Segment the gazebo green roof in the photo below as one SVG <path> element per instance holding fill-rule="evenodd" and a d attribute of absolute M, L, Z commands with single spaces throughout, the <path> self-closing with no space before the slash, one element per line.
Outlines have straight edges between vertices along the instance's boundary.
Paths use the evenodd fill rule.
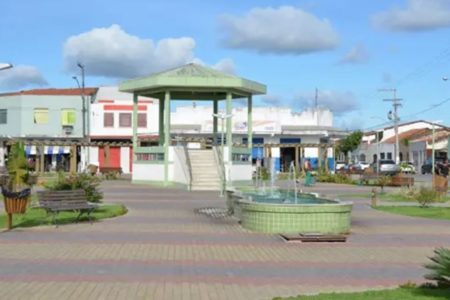
<path fill-rule="evenodd" d="M 180 67 L 143 77 L 129 80 L 122 82 L 119 86 L 120 91 L 134 93 L 145 96 L 160 98 L 168 89 L 171 93 L 171 99 L 196 100 L 207 100 L 224 99 L 224 93 L 231 92 L 234 98 L 246 97 L 250 95 L 260 95 L 266 93 L 266 86 L 260 83 L 218 71 L 195 63 L 191 63 Z"/>

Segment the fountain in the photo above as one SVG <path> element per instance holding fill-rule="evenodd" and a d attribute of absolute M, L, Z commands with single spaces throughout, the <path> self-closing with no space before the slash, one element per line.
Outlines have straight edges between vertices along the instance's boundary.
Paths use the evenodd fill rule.
<path fill-rule="evenodd" d="M 321 197 L 316 193 L 303 193 L 299 190 L 297 185 L 295 164 L 292 162 L 289 167 L 289 176 L 288 189 L 284 191 L 279 190 L 275 185 L 275 159 L 270 159 L 270 191 L 266 191 L 266 186 L 259 171 L 257 170 L 255 186 L 251 187 L 243 187 L 236 189 L 231 188 L 227 190 L 227 204 L 229 209 L 240 222 L 243 227 L 250 230 L 267 233 L 322 234 L 345 234 L 350 232 L 351 211 L 354 203 Z"/>

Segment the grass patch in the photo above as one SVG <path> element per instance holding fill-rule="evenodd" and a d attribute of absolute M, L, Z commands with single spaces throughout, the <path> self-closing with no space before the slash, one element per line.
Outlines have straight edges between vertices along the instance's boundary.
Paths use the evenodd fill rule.
<path fill-rule="evenodd" d="M 45 225 L 52 225 L 52 216 L 46 214 L 45 210 L 38 208 L 28 208 L 26 213 L 22 215 L 17 214 L 13 216 L 13 228 L 30 227 Z M 124 205 L 116 204 L 110 204 L 101 206 L 91 213 L 92 218 L 94 221 L 123 215 L 128 211 Z M 58 214 L 57 221 L 58 225 L 75 223 L 78 213 L 76 212 L 66 211 Z M 0 216 L 0 228 L 6 228 L 6 214 L 2 213 Z M 84 214 L 79 220 L 79 222 L 88 221 L 88 217 Z"/>
<path fill-rule="evenodd" d="M 327 293 L 309 296 L 302 296 L 283 298 L 273 298 L 279 300 L 283 299 L 298 300 L 407 300 L 411 299 L 416 300 L 440 300 L 449 299 L 450 293 L 449 289 L 427 288 L 423 288 L 420 287 L 416 288 L 400 288 L 389 290 L 370 291 L 354 293 Z"/>
<path fill-rule="evenodd" d="M 444 220 L 450 220 L 450 207 L 422 207 L 400 206 L 376 206 L 375 209 L 386 212 L 407 216 L 427 218 L 433 219 Z"/>
<path fill-rule="evenodd" d="M 397 192 L 393 192 L 395 193 L 377 193 L 377 199 L 385 201 L 398 202 L 407 202 L 418 203 L 417 200 L 411 198 L 404 194 Z M 370 199 L 372 194 L 368 193 L 355 193 L 353 194 L 342 194 L 338 195 L 338 197 L 343 198 Z M 442 197 L 438 200 L 434 202 L 436 203 L 444 203 L 450 201 L 450 196 L 448 195 Z"/>

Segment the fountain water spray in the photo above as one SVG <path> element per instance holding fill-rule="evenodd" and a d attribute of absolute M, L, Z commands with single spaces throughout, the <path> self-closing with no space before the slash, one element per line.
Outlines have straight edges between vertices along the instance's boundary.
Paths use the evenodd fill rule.
<path fill-rule="evenodd" d="M 297 203 L 297 190 L 296 175 L 296 171 L 294 161 L 291 161 L 289 169 L 289 177 L 290 181 L 294 186 L 293 191 L 294 189 L 294 203 Z M 291 184 L 287 185 L 290 186 L 290 185 Z"/>

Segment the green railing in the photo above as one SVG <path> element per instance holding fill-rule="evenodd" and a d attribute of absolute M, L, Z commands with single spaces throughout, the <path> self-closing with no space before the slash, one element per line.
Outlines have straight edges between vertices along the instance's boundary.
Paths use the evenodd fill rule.
<path fill-rule="evenodd" d="M 226 174 L 225 167 L 223 159 L 223 154 L 221 148 L 217 146 L 213 146 L 213 151 L 216 162 L 218 169 L 221 183 L 220 190 L 220 195 L 223 196 L 225 192 L 226 186 Z"/>
<path fill-rule="evenodd" d="M 164 147 L 160 146 L 155 146 L 151 147 L 138 147 L 138 148 L 134 150 L 135 156 L 135 161 L 139 163 L 140 162 L 147 163 L 163 163 L 164 161 L 165 156 Z"/>
<path fill-rule="evenodd" d="M 237 162 L 246 163 L 250 161 L 251 153 L 251 149 L 250 149 L 246 147 L 232 147 L 232 161 L 233 163 Z"/>

